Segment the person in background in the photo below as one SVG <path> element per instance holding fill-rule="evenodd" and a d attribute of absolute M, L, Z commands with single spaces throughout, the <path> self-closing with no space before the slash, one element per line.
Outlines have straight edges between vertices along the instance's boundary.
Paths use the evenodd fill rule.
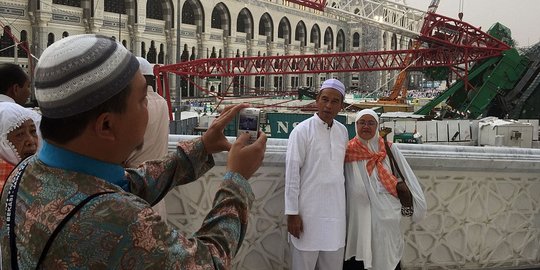
<path fill-rule="evenodd" d="M 13 169 L 20 161 L 35 153 L 38 147 L 38 139 L 36 131 L 36 127 L 33 121 L 31 111 L 15 103 L 8 102 L 0 103 L 0 191 L 6 180 Z"/>
<path fill-rule="evenodd" d="M 140 65 L 140 70 L 146 81 L 147 89 L 147 98 L 148 122 L 144 136 L 144 141 L 141 149 L 136 149 L 126 161 L 125 164 L 127 167 L 136 168 L 145 161 L 158 160 L 163 158 L 167 155 L 168 151 L 169 121 L 168 105 L 164 98 L 154 91 L 155 82 L 155 78 L 153 74 L 153 66 L 145 59 L 141 57 L 136 57 Z M 164 200 L 162 199 L 154 205 L 153 209 L 166 221 L 167 214 Z"/>
<path fill-rule="evenodd" d="M 131 153 L 142 146 L 148 118 L 147 105 L 147 86 L 135 56 L 119 43 L 105 36 L 86 34 L 66 37 L 45 48 L 35 69 L 36 97 L 43 116 L 42 125 L 43 145 L 38 154 L 19 164 L 6 183 L 0 202 L 0 241 L 2 269 L 230 269 L 233 258 L 240 248 L 247 229 L 249 210 L 255 197 L 247 180 L 260 166 L 264 157 L 266 137 L 262 132 L 255 143 L 248 145 L 249 136 L 242 133 L 232 145 L 223 134 L 224 128 L 246 104 L 226 108 L 201 137 L 178 143 L 176 152 L 159 161 L 147 162 L 135 169 L 126 169 L 122 166 Z M 212 154 L 228 150 L 227 169 L 210 210 L 199 230 L 189 238 L 169 226 L 150 208 L 171 189 L 177 186 L 195 181 L 214 165 Z"/>
<path fill-rule="evenodd" d="M 22 106 L 27 102 L 30 96 L 30 81 L 28 76 L 20 66 L 12 63 L 0 63 L 0 102 L 11 102 L 16 103 Z"/>
<path fill-rule="evenodd" d="M 385 270 L 401 269 L 399 263 L 403 254 L 404 242 L 400 227 L 401 211 L 402 207 L 397 195 L 396 187 L 398 180 L 392 173 L 388 156 L 385 149 L 384 140 L 379 134 L 379 119 L 375 111 L 367 108 L 357 113 L 356 122 L 356 136 L 348 142 L 345 163 L 345 171 L 347 199 L 347 241 L 345 251 L 345 261 L 343 269 L 350 270 L 366 269 Z M 425 198 L 419 183 L 408 163 L 395 144 L 391 144 L 390 148 L 405 179 L 404 180 L 412 193 L 413 201 L 413 209 L 412 220 L 417 223 L 425 217 L 427 209 Z"/>
<path fill-rule="evenodd" d="M 30 79 L 24 70 L 18 65 L 11 63 L 0 63 L 0 105 L 5 102 L 16 103 L 23 106 L 29 101 L 30 94 Z M 41 139 L 39 127 L 41 119 L 41 115 L 34 109 L 28 108 L 31 113 L 33 121 L 38 131 L 38 135 Z"/>
<path fill-rule="evenodd" d="M 147 60 L 141 57 L 136 57 L 140 65 L 140 69 L 145 78 L 147 87 L 147 98 L 148 102 L 147 106 L 148 112 L 148 122 L 144 137 L 144 143 L 141 149 L 136 149 L 126 161 L 127 167 L 135 168 L 145 161 L 151 160 L 160 159 L 166 156 L 168 152 L 169 118 L 169 114 L 167 102 L 164 98 L 154 91 L 155 82 L 155 78 L 153 74 L 153 67 Z"/>
<path fill-rule="evenodd" d="M 342 108 L 345 94 L 345 87 L 339 80 L 330 79 L 324 81 L 316 98 L 317 112 L 314 116 L 300 123 L 294 128 L 289 137 L 286 156 L 285 193 L 285 213 L 287 221 L 293 270 L 327 269 L 331 270 L 340 269 L 343 262 L 346 223 L 345 216 L 344 161 L 346 146 L 348 139 L 348 132 L 344 125 L 334 119 Z"/>

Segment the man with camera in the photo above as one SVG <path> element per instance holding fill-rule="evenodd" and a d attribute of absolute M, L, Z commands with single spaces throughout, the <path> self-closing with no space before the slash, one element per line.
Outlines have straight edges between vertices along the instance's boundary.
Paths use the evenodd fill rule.
<path fill-rule="evenodd" d="M 222 133 L 225 127 L 246 104 L 225 109 L 201 138 L 179 142 L 176 151 L 163 159 L 146 162 L 136 169 L 123 169 L 122 164 L 136 148 L 141 148 L 148 119 L 146 82 L 140 71 L 137 59 L 123 46 L 107 37 L 95 35 L 74 35 L 55 42 L 44 51 L 36 67 L 35 76 L 36 95 L 43 117 L 41 127 L 44 145 L 38 154 L 20 163 L 5 185 L 0 204 L 0 243 L 3 269 L 192 269 L 230 269 L 232 260 L 240 247 L 246 231 L 249 211 L 255 197 L 247 180 L 262 164 L 266 142 L 266 135 L 262 132 L 254 144 L 247 145 L 248 135 L 243 134 L 231 145 Z M 212 154 L 228 150 L 227 172 L 216 194 L 212 208 L 198 231 L 189 238 L 166 225 L 151 207 L 173 187 L 195 181 L 214 165 Z"/>

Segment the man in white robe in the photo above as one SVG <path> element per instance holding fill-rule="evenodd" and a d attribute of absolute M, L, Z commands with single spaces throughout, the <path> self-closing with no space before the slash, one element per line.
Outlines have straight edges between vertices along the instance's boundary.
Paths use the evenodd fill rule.
<path fill-rule="evenodd" d="M 300 270 L 326 269 L 331 270 L 342 269 L 346 225 L 345 214 L 344 159 L 348 136 L 346 127 L 334 119 L 342 107 L 345 94 L 345 87 L 341 82 L 335 79 L 328 79 L 322 85 L 316 100 L 318 111 L 314 116 L 300 123 L 294 128 L 289 137 L 286 158 L 285 197 L 285 213 L 287 219 L 292 261 L 291 270 Z"/>

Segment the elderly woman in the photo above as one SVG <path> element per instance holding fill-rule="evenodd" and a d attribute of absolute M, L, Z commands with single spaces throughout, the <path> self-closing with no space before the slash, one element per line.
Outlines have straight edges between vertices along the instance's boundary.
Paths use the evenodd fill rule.
<path fill-rule="evenodd" d="M 10 173 L 15 166 L 23 159 L 33 154 L 37 151 L 38 143 L 38 137 L 36 131 L 36 127 L 33 120 L 34 112 L 15 103 L 7 102 L 0 102 L 0 189 L 2 188 Z"/>
<path fill-rule="evenodd" d="M 397 194 L 397 187 L 398 179 L 393 175 L 390 165 L 390 161 L 385 149 L 384 139 L 379 135 L 379 119 L 374 110 L 366 109 L 358 113 L 356 119 L 356 137 L 349 141 L 346 153 L 345 166 L 347 205 L 347 236 L 344 269 L 364 269 L 387 270 L 400 269 L 399 264 L 403 253 L 404 243 L 403 236 L 400 230 L 400 221 L 402 214 L 402 206 Z M 421 187 L 408 163 L 395 145 L 391 145 L 390 149 L 403 175 L 404 180 L 412 194 L 413 207 L 412 220 L 417 223 L 426 216 L 426 202 Z"/>

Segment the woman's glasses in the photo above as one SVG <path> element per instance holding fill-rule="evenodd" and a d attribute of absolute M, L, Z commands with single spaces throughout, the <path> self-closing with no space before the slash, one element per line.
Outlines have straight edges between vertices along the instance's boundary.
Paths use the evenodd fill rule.
<path fill-rule="evenodd" d="M 356 123 L 360 126 L 366 126 L 373 127 L 377 125 L 377 122 L 372 120 L 364 121 L 365 120 L 361 120 Z"/>

